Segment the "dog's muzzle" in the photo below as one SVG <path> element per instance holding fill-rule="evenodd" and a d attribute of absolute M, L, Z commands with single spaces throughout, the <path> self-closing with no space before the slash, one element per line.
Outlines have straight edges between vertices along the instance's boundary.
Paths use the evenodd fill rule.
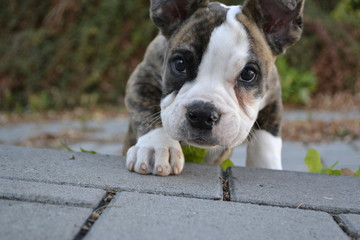
<path fill-rule="evenodd" d="M 221 113 L 216 109 L 215 105 L 209 102 L 197 101 L 192 103 L 187 107 L 186 118 L 189 123 L 191 127 L 200 130 L 212 130 L 213 126 L 217 124 L 220 120 L 221 116 Z"/>

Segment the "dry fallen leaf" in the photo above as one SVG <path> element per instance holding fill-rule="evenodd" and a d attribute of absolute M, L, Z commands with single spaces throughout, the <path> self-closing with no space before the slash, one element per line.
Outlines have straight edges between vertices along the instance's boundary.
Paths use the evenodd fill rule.
<path fill-rule="evenodd" d="M 341 175 L 346 176 L 355 176 L 355 173 L 351 170 L 347 168 L 342 168 L 341 171 Z"/>

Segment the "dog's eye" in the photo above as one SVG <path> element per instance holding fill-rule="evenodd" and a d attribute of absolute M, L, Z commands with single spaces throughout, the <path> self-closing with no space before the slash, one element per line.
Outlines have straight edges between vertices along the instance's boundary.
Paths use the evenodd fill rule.
<path fill-rule="evenodd" d="M 240 75 L 240 76 L 239 80 L 243 82 L 251 82 L 256 79 L 258 72 L 254 65 L 252 64 L 250 64 L 246 66 L 245 67 L 242 71 Z"/>
<path fill-rule="evenodd" d="M 179 57 L 175 58 L 172 62 L 172 68 L 174 72 L 181 74 L 186 74 L 186 66 L 185 61 L 182 57 Z"/>

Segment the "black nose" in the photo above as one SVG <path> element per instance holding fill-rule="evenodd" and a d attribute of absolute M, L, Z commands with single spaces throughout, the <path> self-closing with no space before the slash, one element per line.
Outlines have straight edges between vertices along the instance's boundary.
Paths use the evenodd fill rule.
<path fill-rule="evenodd" d="M 188 121 L 193 128 L 208 130 L 211 130 L 214 125 L 219 122 L 221 115 L 217 109 L 216 108 L 214 104 L 207 102 L 203 102 L 199 101 L 193 103 L 188 106 L 188 111 L 187 109 L 186 117 Z"/>

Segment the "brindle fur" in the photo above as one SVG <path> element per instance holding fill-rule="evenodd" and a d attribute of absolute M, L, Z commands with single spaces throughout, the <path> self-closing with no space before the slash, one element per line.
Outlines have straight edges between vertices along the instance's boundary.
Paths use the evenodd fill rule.
<path fill-rule="evenodd" d="M 161 32 L 152 42 L 147 49 L 144 59 L 133 72 L 127 84 L 125 102 L 130 115 L 130 124 L 123 151 L 124 155 L 131 146 L 136 144 L 138 138 L 151 130 L 162 126 L 160 115 L 160 102 L 162 97 L 169 92 L 181 88 L 182 84 L 174 87 L 174 83 L 168 82 L 164 83 L 162 79 L 168 49 L 172 49 L 185 41 L 187 46 L 191 46 L 190 51 L 194 52 L 196 62 L 195 66 L 199 65 L 203 54 L 206 49 L 212 30 L 225 20 L 227 10 L 217 3 L 209 3 L 203 0 L 189 0 L 185 1 L 167 0 L 152 0 L 150 9 L 153 22 L 158 26 Z M 262 85 L 256 88 L 254 96 L 265 96 L 266 106 L 259 112 L 257 120 L 253 128 L 265 130 L 275 136 L 279 136 L 281 129 L 281 117 L 282 113 L 281 90 L 274 58 L 299 39 L 302 31 L 302 18 L 303 0 L 246 0 L 242 12 L 236 17 L 244 26 L 250 39 L 251 45 L 250 51 L 255 61 L 259 63 L 263 74 L 262 78 L 268 80 L 260 82 Z M 282 22 L 274 27 L 269 26 L 269 18 L 271 23 L 276 16 L 269 16 L 262 10 L 264 6 L 269 7 L 272 3 L 274 7 L 284 10 L 292 10 L 291 16 L 296 16 L 296 20 L 286 23 Z M 232 150 L 224 147 L 221 151 L 217 151 L 216 159 L 211 158 L 211 163 L 220 163 L 231 154 Z M 170 11 L 166 13 L 163 12 L 164 5 Z M 193 69 L 195 79 L 197 69 Z M 275 29 L 280 27 L 281 31 Z"/>

